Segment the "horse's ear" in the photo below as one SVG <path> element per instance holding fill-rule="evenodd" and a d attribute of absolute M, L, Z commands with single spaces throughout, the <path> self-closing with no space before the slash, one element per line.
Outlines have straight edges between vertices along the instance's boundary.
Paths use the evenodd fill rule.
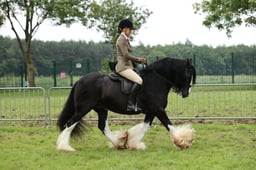
<path fill-rule="evenodd" d="M 192 58 L 188 58 L 187 60 L 186 58 L 186 62 L 188 65 L 192 65 Z"/>

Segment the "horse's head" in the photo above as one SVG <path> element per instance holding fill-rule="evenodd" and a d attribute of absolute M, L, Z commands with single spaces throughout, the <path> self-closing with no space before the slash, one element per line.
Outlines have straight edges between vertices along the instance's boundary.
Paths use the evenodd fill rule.
<path fill-rule="evenodd" d="M 176 93 L 180 95 L 184 98 L 189 96 L 192 84 L 195 84 L 196 78 L 196 72 L 194 67 L 192 64 L 192 59 L 182 59 L 172 58 L 166 57 L 155 62 L 146 67 L 146 69 L 141 73 L 145 74 L 152 71 L 158 77 L 170 85 L 170 86 Z M 161 84 L 157 85 L 160 86 Z"/>
<path fill-rule="evenodd" d="M 196 78 L 196 74 L 194 66 L 192 64 L 192 59 L 186 59 L 185 61 L 185 65 L 184 70 L 179 74 L 181 74 L 176 81 L 177 81 L 175 87 L 172 88 L 177 92 L 175 93 L 177 93 L 183 97 L 183 98 L 188 97 L 191 91 L 192 84 L 195 84 Z"/>

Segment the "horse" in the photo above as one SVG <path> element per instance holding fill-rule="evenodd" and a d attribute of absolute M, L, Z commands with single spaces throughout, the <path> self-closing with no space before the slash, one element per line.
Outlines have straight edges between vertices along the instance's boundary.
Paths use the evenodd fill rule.
<path fill-rule="evenodd" d="M 182 149 L 189 148 L 194 140 L 195 136 L 195 131 L 190 124 L 181 126 L 174 126 L 168 117 L 165 110 L 168 102 L 168 95 L 171 89 L 183 98 L 188 97 L 192 86 L 196 80 L 196 72 L 191 59 L 181 59 L 166 57 L 150 64 L 139 72 L 143 80 L 143 86 L 137 97 L 137 105 L 143 110 L 137 111 L 126 111 L 129 94 L 122 92 L 120 81 L 112 80 L 109 75 L 96 72 L 89 73 L 80 78 L 73 86 L 65 105 L 57 121 L 57 125 L 60 129 L 60 133 L 57 140 L 56 145 L 56 150 L 72 151 L 76 151 L 70 144 L 70 140 L 71 136 L 79 136 L 84 129 L 83 117 L 93 109 L 98 115 L 98 127 L 108 139 L 113 147 L 117 149 L 121 149 L 142 150 L 146 149 L 146 145 L 142 140 L 144 136 L 149 129 L 155 117 L 157 117 L 170 134 L 171 140 L 177 149 Z M 115 113 L 130 115 L 139 114 L 145 114 L 144 121 L 127 130 L 113 131 L 110 130 L 107 119 L 109 110 Z"/>

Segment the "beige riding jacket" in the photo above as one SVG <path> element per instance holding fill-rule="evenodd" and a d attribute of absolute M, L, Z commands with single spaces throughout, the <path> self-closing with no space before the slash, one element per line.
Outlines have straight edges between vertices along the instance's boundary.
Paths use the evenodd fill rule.
<path fill-rule="evenodd" d="M 121 33 L 118 38 L 116 43 L 117 53 L 117 64 L 115 68 L 117 73 L 127 69 L 132 69 L 134 68 L 132 62 L 132 61 L 137 62 L 139 62 L 139 58 L 132 55 L 132 50 L 128 39 Z"/>

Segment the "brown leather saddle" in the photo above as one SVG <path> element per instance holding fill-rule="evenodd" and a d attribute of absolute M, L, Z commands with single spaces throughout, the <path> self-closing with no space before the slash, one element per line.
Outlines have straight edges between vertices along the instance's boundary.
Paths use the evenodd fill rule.
<path fill-rule="evenodd" d="M 112 62 L 113 61 L 109 61 L 109 68 L 110 68 L 112 72 L 107 76 L 109 76 L 111 80 L 116 81 L 120 81 L 121 83 L 121 89 L 122 93 L 126 94 L 130 94 L 131 89 L 133 84 L 135 83 L 131 81 L 122 76 L 115 72 L 115 67 L 117 63 L 116 61 Z M 138 68 L 138 65 L 137 65 L 134 63 L 133 62 L 135 70 L 139 75 L 139 70 L 146 68 L 144 64 L 141 68 Z"/>
<path fill-rule="evenodd" d="M 133 84 L 134 84 L 133 82 L 121 76 L 117 73 L 115 72 L 110 72 L 112 73 L 108 74 L 108 76 L 111 80 L 116 81 L 120 81 L 121 85 L 121 89 L 122 93 L 126 94 L 130 94 L 131 89 Z"/>

